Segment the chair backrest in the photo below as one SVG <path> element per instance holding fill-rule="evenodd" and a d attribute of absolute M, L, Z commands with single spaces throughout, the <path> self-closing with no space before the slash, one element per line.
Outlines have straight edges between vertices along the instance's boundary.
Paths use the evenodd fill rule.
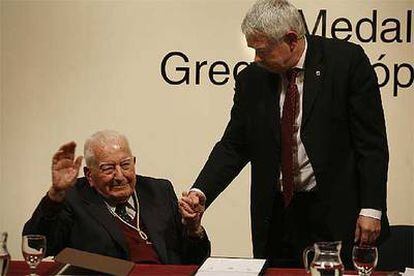
<path fill-rule="evenodd" d="M 395 225 L 390 227 L 391 235 L 387 240 L 378 247 L 379 254 L 377 270 L 390 271 L 394 270 L 403 271 L 407 267 L 414 268 L 414 226 L 404 225 Z"/>

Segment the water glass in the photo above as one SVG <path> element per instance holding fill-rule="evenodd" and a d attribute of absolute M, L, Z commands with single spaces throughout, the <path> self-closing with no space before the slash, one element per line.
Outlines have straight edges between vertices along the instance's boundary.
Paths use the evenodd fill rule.
<path fill-rule="evenodd" d="M 22 239 L 22 253 L 26 262 L 29 266 L 31 271 L 31 275 L 38 275 L 35 273 L 38 265 L 44 257 L 46 249 L 46 237 L 42 235 L 25 235 Z"/>
<path fill-rule="evenodd" d="M 375 246 L 363 245 L 355 245 L 353 248 L 352 254 L 352 258 L 354 266 L 358 272 L 358 275 L 363 276 L 367 276 L 371 275 L 377 264 L 378 258 L 378 251 L 376 247 Z"/>

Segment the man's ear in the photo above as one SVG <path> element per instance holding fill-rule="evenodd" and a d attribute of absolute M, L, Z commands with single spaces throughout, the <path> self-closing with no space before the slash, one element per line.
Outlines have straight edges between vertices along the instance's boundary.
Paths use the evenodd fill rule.
<path fill-rule="evenodd" d="M 83 169 L 85 177 L 86 177 L 91 187 L 95 186 L 93 184 L 93 180 L 91 176 L 91 170 L 87 167 L 85 166 Z"/>

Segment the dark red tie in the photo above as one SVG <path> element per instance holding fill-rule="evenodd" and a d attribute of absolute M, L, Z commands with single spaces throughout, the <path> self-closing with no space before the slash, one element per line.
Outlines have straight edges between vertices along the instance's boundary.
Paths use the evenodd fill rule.
<path fill-rule="evenodd" d="M 283 195 L 285 207 L 288 206 L 292 199 L 294 187 L 294 160 L 296 145 L 296 140 L 294 136 L 295 131 L 295 122 L 299 109 L 299 97 L 298 88 L 296 84 L 296 78 L 299 70 L 294 68 L 286 72 L 286 76 L 288 81 L 288 85 L 283 106 L 283 110 L 281 122 L 282 146 L 282 175 Z"/>

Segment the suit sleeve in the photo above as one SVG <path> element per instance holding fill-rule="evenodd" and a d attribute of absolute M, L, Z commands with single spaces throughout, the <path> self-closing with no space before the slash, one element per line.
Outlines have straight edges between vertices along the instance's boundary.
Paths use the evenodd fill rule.
<path fill-rule="evenodd" d="M 66 247 L 69 235 L 70 227 L 72 221 L 69 208 L 65 203 L 56 203 L 49 199 L 47 195 L 42 198 L 42 199 L 31 217 L 24 226 L 22 235 L 34 234 L 38 234 L 46 236 L 47 243 L 46 250 L 46 256 L 53 256 L 57 254 Z"/>
<path fill-rule="evenodd" d="M 357 154 L 357 167 L 359 174 L 360 182 L 360 204 L 361 208 L 369 208 L 386 211 L 386 189 L 388 165 L 388 158 L 389 160 L 385 123 L 384 114 L 382 106 L 381 97 L 376 74 L 367 57 L 362 48 L 357 46 L 354 61 L 351 69 L 353 73 L 350 80 L 351 92 L 349 99 L 349 106 L 350 126 L 353 143 Z"/>
<path fill-rule="evenodd" d="M 212 202 L 231 182 L 248 162 L 248 157 L 246 133 L 246 100 L 243 94 L 242 84 L 238 75 L 236 82 L 235 94 L 233 100 L 233 106 L 231 112 L 231 117 L 222 138 L 214 147 L 206 163 L 195 182 L 192 188 L 197 188 L 201 190 L 205 193 L 207 200 L 206 205 L 209 206 Z"/>
<path fill-rule="evenodd" d="M 172 209 L 174 213 L 174 221 L 176 228 L 176 234 L 179 238 L 180 258 L 182 264 L 193 264 L 200 265 L 206 258 L 210 256 L 211 246 L 210 242 L 206 233 L 202 238 L 193 238 L 188 236 L 183 225 L 181 221 L 181 216 L 178 210 L 178 201 L 175 193 L 171 183 L 168 181 L 169 196 L 171 200 Z"/>

